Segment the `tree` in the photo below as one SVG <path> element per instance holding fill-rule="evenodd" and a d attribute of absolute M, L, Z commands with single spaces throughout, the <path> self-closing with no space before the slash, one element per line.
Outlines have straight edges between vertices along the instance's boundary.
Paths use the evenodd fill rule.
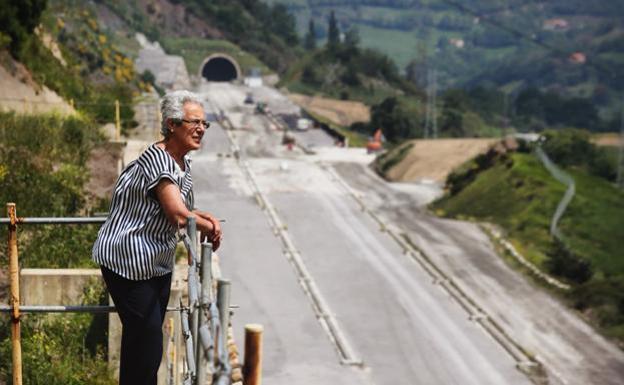
<path fill-rule="evenodd" d="M 346 32 L 345 37 L 345 47 L 349 50 L 357 50 L 358 47 L 360 42 L 360 38 L 358 29 L 354 26 L 353 26 Z"/>
<path fill-rule="evenodd" d="M 442 98 L 443 104 L 443 109 L 441 119 L 441 131 L 451 136 L 460 137 L 465 135 L 464 128 L 464 113 L 466 112 L 469 102 L 467 94 L 462 89 L 450 89 L 445 92 Z"/>
<path fill-rule="evenodd" d="M 371 106 L 371 122 L 370 127 L 372 132 L 378 128 L 381 128 L 386 138 L 392 142 L 397 142 L 403 139 L 413 138 L 419 136 L 416 124 L 412 114 L 408 113 L 404 107 L 396 97 L 388 97 L 379 104 Z"/>
<path fill-rule="evenodd" d="M 405 76 L 408 81 L 423 89 L 428 86 L 428 81 L 427 77 L 428 71 L 428 56 L 426 43 L 421 39 L 416 46 L 416 57 L 411 60 L 405 67 Z"/>
<path fill-rule="evenodd" d="M 328 33 L 327 46 L 330 50 L 334 50 L 338 47 L 340 43 L 339 30 L 335 16 L 334 11 L 331 11 L 328 24 Z"/>
<path fill-rule="evenodd" d="M 294 18 L 283 4 L 275 4 L 271 10 L 270 20 L 273 32 L 284 39 L 285 43 L 291 46 L 299 44 L 299 39 L 297 35 L 295 26 L 296 22 Z"/>
<path fill-rule="evenodd" d="M 46 7 L 46 0 L 36 0 L 17 2 L 6 0 L 0 0 L 0 33 L 10 36 L 10 48 L 13 55 L 17 54 L 21 46 L 39 23 L 41 14 Z"/>
<path fill-rule="evenodd" d="M 304 48 L 307 50 L 314 50 L 316 47 L 316 35 L 314 22 L 312 18 L 311 18 L 309 22 L 308 31 L 304 39 Z"/>

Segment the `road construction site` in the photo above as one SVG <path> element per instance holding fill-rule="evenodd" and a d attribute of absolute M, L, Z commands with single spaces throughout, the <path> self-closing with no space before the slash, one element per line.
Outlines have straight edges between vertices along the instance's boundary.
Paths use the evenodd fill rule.
<path fill-rule="evenodd" d="M 207 130 L 202 149 L 193 155 L 193 173 L 197 206 L 225 219 L 223 244 L 220 250 L 222 269 L 233 280 L 232 302 L 239 306 L 233 318 L 235 332 L 242 333 L 244 323 L 261 323 L 265 326 L 264 379 L 271 384 L 365 383 L 376 384 L 619 384 L 624 376 L 624 353 L 590 328 L 583 320 L 521 274 L 509 267 L 496 253 L 490 239 L 477 224 L 436 218 L 424 206 L 443 192 L 439 183 L 389 183 L 376 176 L 367 165 L 374 159 L 361 148 L 336 148 L 331 138 L 318 129 L 294 132 L 298 146 L 282 146 L 283 127 L 275 116 L 300 113 L 299 108 L 273 88 L 203 82 L 197 90 L 206 101 L 207 113 L 224 118 Z M 249 92 L 255 101 L 265 102 L 273 116 L 257 113 L 253 105 L 243 103 Z"/>

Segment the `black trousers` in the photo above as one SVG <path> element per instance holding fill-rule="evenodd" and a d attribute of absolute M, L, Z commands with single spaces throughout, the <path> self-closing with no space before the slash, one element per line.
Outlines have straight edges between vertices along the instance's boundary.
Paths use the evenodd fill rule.
<path fill-rule="evenodd" d="M 163 338 L 162 327 L 170 294 L 171 280 L 171 274 L 140 281 L 130 280 L 120 276 L 105 267 L 101 266 L 102 275 L 122 323 L 122 333 L 119 381 L 119 385 L 157 385 L 157 374 L 161 361 L 163 349 Z"/>

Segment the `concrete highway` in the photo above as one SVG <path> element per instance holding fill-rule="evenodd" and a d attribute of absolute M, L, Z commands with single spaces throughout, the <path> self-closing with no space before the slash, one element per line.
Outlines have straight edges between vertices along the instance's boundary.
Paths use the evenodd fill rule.
<path fill-rule="evenodd" d="M 197 91 L 206 98 L 208 110 L 224 112 L 232 131 L 215 124 L 207 131 L 202 149 L 193 155 L 193 173 L 197 206 L 225 218 L 223 246 L 219 251 L 223 275 L 232 280 L 232 302 L 240 306 L 233 318 L 236 338 L 242 349 L 244 323 L 264 324 L 264 381 L 268 384 L 471 384 L 531 384 L 531 379 L 516 367 L 522 362 L 500 343 L 406 251 L 371 214 L 396 227 L 440 266 L 443 270 L 521 345 L 526 342 L 541 359 L 541 334 L 531 334 L 535 329 L 545 335 L 549 330 L 531 327 L 540 309 L 529 310 L 533 298 L 516 298 L 510 286 L 497 282 L 496 273 L 523 288 L 529 283 L 497 259 L 487 238 L 474 227 L 431 218 L 419 208 L 440 193 L 436 186 L 392 186 L 373 176 L 365 165 L 373 159 L 360 149 L 336 149 L 318 130 L 297 134 L 297 140 L 317 152 L 308 156 L 297 148 L 290 151 L 280 144 L 282 133 L 265 116 L 253 114 L 253 106 L 242 104 L 248 88 L 229 84 L 207 83 Z M 565 329 L 552 328 L 557 337 L 549 337 L 545 357 L 550 384 L 621 384 L 624 362 L 621 351 L 584 329 L 591 335 L 582 341 L 608 365 L 579 353 L 577 363 L 557 357 L 556 348 L 566 354 L 578 346 L 567 344 Z M 254 100 L 266 102 L 273 112 L 296 113 L 298 108 L 274 90 L 266 88 L 252 89 Z M 560 306 L 554 309 L 567 319 L 572 315 Z M 587 370 L 584 360 L 588 360 L 593 370 Z M 567 322 L 573 328 L 581 328 L 575 322 Z M 513 313 L 518 301 L 519 314 Z M 552 306 L 555 301 L 539 303 Z M 482 255 L 488 261 L 476 261 Z"/>

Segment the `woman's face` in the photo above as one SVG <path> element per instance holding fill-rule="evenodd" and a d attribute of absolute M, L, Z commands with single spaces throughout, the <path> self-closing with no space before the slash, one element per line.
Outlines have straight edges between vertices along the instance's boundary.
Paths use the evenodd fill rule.
<path fill-rule="evenodd" d="M 171 133 L 168 138 L 187 151 L 200 149 L 201 141 L 206 129 L 203 123 L 196 124 L 199 122 L 205 122 L 204 110 L 202 106 L 195 103 L 185 103 L 183 107 L 184 115 L 183 121 L 178 125 L 174 125 Z"/>

